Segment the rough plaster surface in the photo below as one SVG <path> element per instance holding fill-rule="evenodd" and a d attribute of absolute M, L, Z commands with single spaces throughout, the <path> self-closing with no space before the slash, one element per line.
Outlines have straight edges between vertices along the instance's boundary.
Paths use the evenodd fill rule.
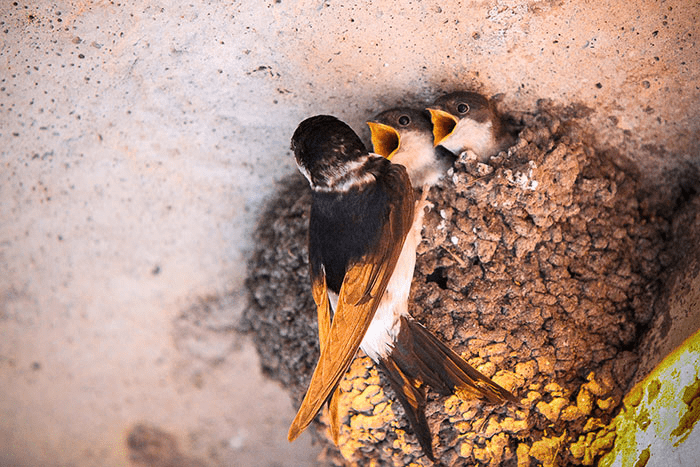
<path fill-rule="evenodd" d="M 612 146 L 649 176 L 649 187 L 663 193 L 681 190 L 683 176 L 697 167 L 699 87 L 698 4 L 681 0 L 662 2 L 485 1 L 479 2 L 373 2 L 373 7 L 332 1 L 199 3 L 187 2 L 0 2 L 0 465 L 124 465 L 129 461 L 155 463 L 134 451 L 141 423 L 178 445 L 179 465 L 303 465 L 315 462 L 308 438 L 289 445 L 284 436 L 293 412 L 287 393 L 261 376 L 249 339 L 235 332 L 236 319 L 245 302 L 243 290 L 244 266 L 258 209 L 279 178 L 293 171 L 287 142 L 298 121 L 314 113 L 334 113 L 359 130 L 365 118 L 390 105 L 430 100 L 440 90 L 468 87 L 505 95 L 503 103 L 512 108 L 531 110 L 539 98 L 582 103 L 596 110 L 588 122 L 604 146 Z"/>

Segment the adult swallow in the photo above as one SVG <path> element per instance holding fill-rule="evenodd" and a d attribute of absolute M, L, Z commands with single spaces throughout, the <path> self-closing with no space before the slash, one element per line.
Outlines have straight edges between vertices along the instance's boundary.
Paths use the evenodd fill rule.
<path fill-rule="evenodd" d="M 441 146 L 434 146 L 433 139 L 432 125 L 427 112 L 409 108 L 396 108 L 382 112 L 367 122 L 371 131 L 371 139 L 374 152 L 396 163 L 406 167 L 413 187 L 423 187 L 427 185 L 434 185 L 446 172 L 456 159 L 455 155 Z"/>
<path fill-rule="evenodd" d="M 313 188 L 309 225 L 309 258 L 312 293 L 317 309 L 319 328 L 320 356 L 308 389 L 287 436 L 291 442 L 308 426 L 325 403 L 329 404 L 332 433 L 336 442 L 339 428 L 335 402 L 338 385 L 360 347 L 385 372 L 426 454 L 433 459 L 431 436 L 424 412 L 427 385 L 446 395 L 453 393 L 477 395 L 493 403 L 516 399 L 513 395 L 471 367 L 408 314 L 408 297 L 415 264 L 416 248 L 420 240 L 425 199 L 415 202 L 413 189 L 405 168 L 381 156 L 369 153 L 359 138 L 349 126 L 332 116 L 321 115 L 304 120 L 294 132 L 291 145 L 299 169 Z"/>
<path fill-rule="evenodd" d="M 450 93 L 440 97 L 428 108 L 433 125 L 434 145 L 439 145 L 458 155 L 467 150 L 473 151 L 483 163 L 491 157 L 510 146 L 514 143 L 514 138 L 504 119 L 498 112 L 493 101 L 478 93 L 461 91 Z"/>

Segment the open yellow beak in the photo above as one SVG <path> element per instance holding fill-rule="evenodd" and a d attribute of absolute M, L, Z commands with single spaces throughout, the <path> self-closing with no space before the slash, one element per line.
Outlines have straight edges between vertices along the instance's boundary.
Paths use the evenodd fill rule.
<path fill-rule="evenodd" d="M 367 122 L 371 132 L 371 140 L 374 152 L 390 160 L 400 147 L 400 137 L 398 131 L 391 126 L 375 122 Z"/>
<path fill-rule="evenodd" d="M 427 110 L 430 112 L 433 128 L 434 146 L 438 146 L 445 139 L 452 134 L 458 122 L 458 118 L 445 111 L 437 109 L 428 108 Z"/>

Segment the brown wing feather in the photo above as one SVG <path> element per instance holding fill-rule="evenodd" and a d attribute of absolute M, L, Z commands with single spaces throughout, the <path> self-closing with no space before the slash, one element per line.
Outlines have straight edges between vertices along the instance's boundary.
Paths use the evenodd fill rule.
<path fill-rule="evenodd" d="M 325 345 L 327 337 L 329 333 L 331 325 L 331 318 L 330 305 L 326 281 L 324 270 L 318 272 L 311 268 L 311 277 L 312 293 L 314 301 L 317 307 L 319 341 L 321 352 Z"/>
<path fill-rule="evenodd" d="M 317 307 L 319 342 L 321 352 L 325 348 L 327 339 L 331 328 L 331 313 L 327 285 L 325 275 L 322 267 L 319 272 L 312 267 L 310 270 L 313 299 Z M 338 412 L 339 388 L 337 387 L 330 397 L 328 402 L 329 416 L 333 440 L 337 444 L 340 431 L 340 426 Z"/>
<path fill-rule="evenodd" d="M 325 344 L 321 344 L 321 354 L 306 395 L 289 431 L 288 438 L 292 442 L 306 428 L 335 389 L 354 357 L 374 315 L 390 279 L 413 220 L 414 210 L 413 192 L 405 169 L 401 166 L 392 166 L 387 182 L 387 191 L 391 198 L 389 216 L 383 227 L 379 242 L 374 248 L 349 267 L 345 275 L 339 294 L 338 308 L 335 312 Z"/>

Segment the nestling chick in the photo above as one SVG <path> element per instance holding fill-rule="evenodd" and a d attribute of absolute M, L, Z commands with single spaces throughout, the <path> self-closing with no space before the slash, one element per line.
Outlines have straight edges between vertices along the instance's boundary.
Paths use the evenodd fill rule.
<path fill-rule="evenodd" d="M 434 144 L 442 146 L 457 155 L 469 149 L 476 154 L 481 162 L 485 162 L 491 157 L 508 148 L 514 143 L 515 138 L 505 119 L 498 113 L 493 101 L 478 93 L 461 91 L 447 94 L 437 99 L 428 109 L 431 115 L 433 126 Z"/>
<path fill-rule="evenodd" d="M 395 163 L 403 165 L 407 170 L 413 186 L 417 188 L 427 185 L 434 185 L 443 176 L 456 160 L 456 156 L 441 146 L 434 146 L 433 141 L 432 125 L 427 112 L 409 108 L 396 108 L 380 113 L 368 122 L 371 132 L 371 138 L 374 152 L 385 157 Z"/>

